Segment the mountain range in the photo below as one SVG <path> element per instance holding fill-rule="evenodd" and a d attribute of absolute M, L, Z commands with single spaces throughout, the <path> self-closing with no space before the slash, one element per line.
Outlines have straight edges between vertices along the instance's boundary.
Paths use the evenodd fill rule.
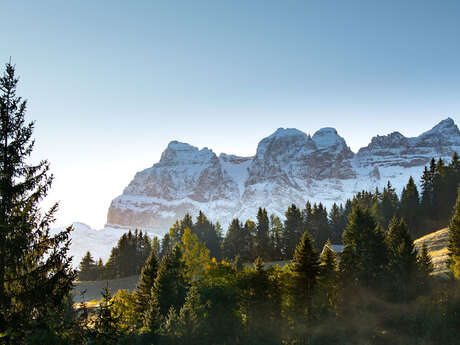
<path fill-rule="evenodd" d="M 372 190 L 383 187 L 389 180 L 399 193 L 412 175 L 417 182 L 431 157 L 449 160 L 453 153 L 460 151 L 460 131 L 452 119 L 447 118 L 419 136 L 409 138 L 397 132 L 382 136 L 375 136 L 367 146 L 354 153 L 334 128 L 322 128 L 311 136 L 295 128 L 280 128 L 259 142 L 255 157 L 241 157 L 223 153 L 218 156 L 209 148 L 199 149 L 186 143 L 171 141 L 162 154 L 159 162 L 148 168 L 137 173 L 120 196 L 112 201 L 108 211 L 107 226 L 113 227 L 146 229 L 161 234 L 167 231 L 176 219 L 182 218 L 186 212 L 195 215 L 201 210 L 213 221 L 219 221 L 225 227 L 236 217 L 243 221 L 256 216 L 258 207 L 265 207 L 268 212 L 282 217 L 288 206 L 294 203 L 302 208 L 307 201 L 321 202 L 327 207 L 344 201 L 363 189 Z"/>

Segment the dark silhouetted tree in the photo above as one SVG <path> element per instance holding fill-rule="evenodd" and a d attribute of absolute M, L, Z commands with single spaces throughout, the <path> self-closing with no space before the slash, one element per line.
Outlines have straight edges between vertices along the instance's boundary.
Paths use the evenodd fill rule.
<path fill-rule="evenodd" d="M 43 329 L 53 327 L 46 321 L 49 314 L 60 309 L 71 290 L 75 274 L 71 267 L 71 259 L 67 257 L 69 248 L 71 227 L 54 235 L 50 234 L 50 226 L 54 220 L 57 204 L 53 205 L 47 212 L 42 213 L 39 203 L 47 196 L 54 177 L 49 174 L 49 162 L 42 161 L 35 165 L 28 163 L 34 147 L 33 132 L 34 124 L 25 122 L 26 102 L 15 94 L 18 82 L 14 66 L 8 63 L 0 81 L 0 255 L 0 333 L 3 341 L 7 342 L 14 337 L 16 342 L 22 343 L 25 330 L 33 333 L 34 326 Z"/>

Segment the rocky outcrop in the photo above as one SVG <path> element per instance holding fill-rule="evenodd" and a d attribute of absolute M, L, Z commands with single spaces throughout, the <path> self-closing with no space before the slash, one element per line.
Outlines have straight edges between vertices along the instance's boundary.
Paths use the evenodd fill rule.
<path fill-rule="evenodd" d="M 122 227 L 135 227 L 165 232 L 176 219 L 181 217 L 187 212 L 194 214 L 201 210 L 214 221 L 219 220 L 225 227 L 235 216 L 244 220 L 254 217 L 259 206 L 266 207 L 269 212 L 282 216 L 291 203 L 302 205 L 308 200 L 322 202 L 328 206 L 335 202 L 342 202 L 359 190 L 381 188 L 389 179 L 399 191 L 411 176 L 418 179 L 424 167 L 432 157 L 448 158 L 456 151 L 460 151 L 460 131 L 452 119 L 448 118 L 418 137 L 408 138 L 398 132 L 372 138 L 371 143 L 354 154 L 334 128 L 322 128 L 311 136 L 297 129 L 279 129 L 259 143 L 254 157 L 241 157 L 225 154 L 218 156 L 208 148 L 199 149 L 190 145 L 175 141 L 171 142 L 163 153 L 159 162 L 137 174 L 120 196 L 113 200 L 109 209 L 107 221 L 108 225 Z"/>

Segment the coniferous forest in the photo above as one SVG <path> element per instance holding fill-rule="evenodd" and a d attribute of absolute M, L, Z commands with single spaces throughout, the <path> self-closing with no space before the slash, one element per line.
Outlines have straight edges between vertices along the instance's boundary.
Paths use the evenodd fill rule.
<path fill-rule="evenodd" d="M 68 252 L 72 227 L 52 237 L 49 230 L 58 206 L 41 211 L 40 203 L 47 194 L 53 181 L 47 160 L 32 166 L 29 161 L 34 145 L 33 135 L 34 124 L 25 122 L 26 102 L 15 93 L 18 81 L 13 64 L 7 64 L 0 82 L 0 343 L 13 344 L 349 344 L 459 344 L 460 323 L 460 199 L 457 192 L 460 176 L 458 157 L 454 155 L 451 162 L 432 161 L 423 174 L 420 192 L 412 177 L 399 197 L 389 182 L 383 191 L 361 192 L 343 205 L 334 205 L 328 212 L 322 204 L 308 203 L 302 209 L 293 204 L 286 212 L 284 220 L 268 214 L 265 209 L 259 209 L 254 221 L 234 219 L 224 235 L 221 226 L 208 220 L 201 212 L 194 222 L 190 214 L 177 221 L 162 239 L 151 239 L 140 231 L 129 232 L 121 238 L 105 264 L 88 253 L 81 262 L 79 272 L 73 270 Z M 141 274 L 134 292 L 122 290 L 115 293 L 105 289 L 97 310 L 90 310 L 86 304 L 74 305 L 70 293 L 78 272 L 80 280 L 103 280 Z M 449 225 L 450 276 L 442 278 L 431 275 L 433 266 L 426 248 L 416 253 L 413 238 Z M 343 251 L 339 254 L 324 244 L 343 244 Z M 264 264 L 272 261 L 284 261 L 279 265 Z"/>

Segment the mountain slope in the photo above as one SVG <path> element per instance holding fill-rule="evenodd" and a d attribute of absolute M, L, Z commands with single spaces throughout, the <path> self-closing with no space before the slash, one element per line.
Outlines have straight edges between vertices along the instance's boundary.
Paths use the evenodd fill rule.
<path fill-rule="evenodd" d="M 188 212 L 195 216 L 201 209 L 212 221 L 219 221 L 225 226 L 235 217 L 243 219 L 254 218 L 258 207 L 264 207 L 271 213 L 282 216 L 290 204 L 304 205 L 307 200 L 321 202 L 329 207 L 335 202 L 342 202 L 364 189 L 373 190 L 377 187 L 382 188 L 389 179 L 399 193 L 411 175 L 418 181 L 425 166 L 432 157 L 449 159 L 454 151 L 460 151 L 460 131 L 452 119 L 448 118 L 417 137 L 408 138 L 397 132 L 372 138 L 369 145 L 354 154 L 334 128 L 322 128 L 311 136 L 297 129 L 279 129 L 259 142 L 255 157 L 241 157 L 225 154 L 218 156 L 208 148 L 199 149 L 188 144 L 172 141 L 163 153 L 159 162 L 137 174 L 120 196 L 113 200 L 108 211 L 107 225 L 113 227 L 125 227 L 147 229 L 161 233 L 167 231 L 174 221 Z"/>

